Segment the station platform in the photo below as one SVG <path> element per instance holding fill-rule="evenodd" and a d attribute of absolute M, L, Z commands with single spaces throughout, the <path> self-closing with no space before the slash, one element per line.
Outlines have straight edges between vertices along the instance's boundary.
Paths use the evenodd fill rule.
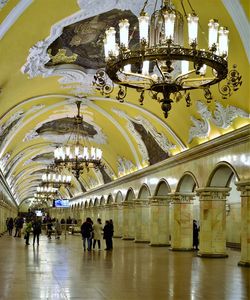
<path fill-rule="evenodd" d="M 102 239 L 102 250 L 83 251 L 81 235 L 64 235 L 58 240 L 53 237 L 50 241 L 45 235 L 41 235 L 39 245 L 32 246 L 32 235 L 27 247 L 23 238 L 15 238 L 4 234 L 0 239 L 0 300 L 68 299 L 101 300 L 166 300 L 171 299 L 198 300 L 229 300 L 250 299 L 250 269 L 237 266 L 240 256 L 240 251 L 228 249 L 228 258 L 219 259 L 199 258 L 196 251 L 186 252 L 174 252 L 165 247 L 151 247 L 147 244 L 136 243 L 119 239 L 113 239 L 114 250 L 105 252 L 105 243 Z"/>

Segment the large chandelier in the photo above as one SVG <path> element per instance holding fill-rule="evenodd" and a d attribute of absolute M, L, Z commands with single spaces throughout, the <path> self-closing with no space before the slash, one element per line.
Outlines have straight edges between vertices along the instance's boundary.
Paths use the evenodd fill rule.
<path fill-rule="evenodd" d="M 54 166 L 49 166 L 46 171 L 46 172 L 42 174 L 42 181 L 41 185 L 44 186 L 50 186 L 54 188 L 60 188 L 61 186 L 68 187 L 71 185 L 71 178 L 73 178 L 69 175 L 63 175 L 55 173 L 53 169 Z"/>
<path fill-rule="evenodd" d="M 42 185 L 37 187 L 37 192 L 35 196 L 39 196 L 40 195 L 42 197 L 53 196 L 57 194 L 58 192 L 58 188 L 56 188 L 49 186 L 42 186 Z"/>
<path fill-rule="evenodd" d="M 83 124 L 83 118 L 80 114 L 80 109 L 81 101 L 76 102 L 78 112 L 74 119 L 75 123 L 74 130 L 71 135 L 65 146 L 61 146 L 56 148 L 54 152 L 54 161 L 56 166 L 60 168 L 66 168 L 73 173 L 76 178 L 78 179 L 81 173 L 85 170 L 89 171 L 89 168 L 97 168 L 101 166 L 102 152 L 99 148 L 89 147 L 87 145 L 87 137 L 84 141 L 81 132 L 81 127 Z"/>
<path fill-rule="evenodd" d="M 217 20 L 211 19 L 208 24 L 208 43 L 205 49 L 198 49 L 198 35 L 199 19 L 189 1 L 187 0 L 190 10 L 189 15 L 184 5 L 184 1 L 180 1 L 183 9 L 183 14 L 176 9 L 171 0 L 164 0 L 159 10 L 155 9 L 150 18 L 145 11 L 148 1 L 146 1 L 138 19 L 139 35 L 137 43 L 133 42 L 136 28 L 129 29 L 130 25 L 127 19 L 119 21 L 119 44 L 117 44 L 116 29 L 112 27 L 105 31 L 104 48 L 106 63 L 106 71 L 98 70 L 94 78 L 94 84 L 102 93 L 107 95 L 113 91 L 112 83 L 108 82 L 106 75 L 115 83 L 119 85 L 117 99 L 123 103 L 127 87 L 134 88 L 140 93 L 139 102 L 143 105 L 145 91 L 150 91 L 152 99 L 159 101 L 165 117 L 167 118 L 173 101 L 179 101 L 184 96 L 187 106 L 191 106 L 191 100 L 189 90 L 196 89 L 202 89 L 208 102 L 212 101 L 212 95 L 209 88 L 229 76 L 225 85 L 218 87 L 224 99 L 241 85 L 241 78 L 235 67 L 228 75 L 228 38 L 229 30 L 225 27 L 220 27 Z M 188 29 L 188 38 L 184 39 L 184 25 L 186 21 Z"/>

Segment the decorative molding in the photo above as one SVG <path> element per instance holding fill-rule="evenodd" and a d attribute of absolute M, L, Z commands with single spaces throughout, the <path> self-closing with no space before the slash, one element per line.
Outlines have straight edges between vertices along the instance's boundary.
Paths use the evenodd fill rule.
<path fill-rule="evenodd" d="M 34 0 L 21 0 L 12 10 L 0 25 L 0 40 L 2 39 L 5 34 L 9 29 L 16 21 L 25 10 L 33 1 Z M 0 7 L 0 9 L 7 3 L 7 0 L 1 0 L 0 4 L 2 7 Z"/>
<path fill-rule="evenodd" d="M 113 109 L 111 110 L 121 117 L 125 118 L 128 122 L 127 127 L 130 132 L 137 142 L 142 155 L 143 159 L 144 162 L 148 162 L 149 158 L 147 149 L 140 135 L 135 129 L 133 123 L 131 122 L 134 122 L 143 126 L 147 132 L 149 132 L 153 137 L 157 143 L 166 153 L 170 154 L 170 149 L 172 149 L 176 148 L 176 145 L 171 144 L 168 140 L 163 134 L 156 131 L 156 130 L 148 120 L 141 116 L 137 116 L 136 118 L 133 118 L 128 115 L 123 111 L 118 109 Z"/>
<path fill-rule="evenodd" d="M 64 65 L 55 67 L 53 72 L 53 76 L 60 76 L 62 77 L 58 79 L 58 81 L 61 86 L 61 88 L 67 89 L 71 89 L 74 94 L 78 96 L 80 96 L 93 93 L 93 88 L 92 84 L 93 78 L 93 74 L 88 74 L 82 70 L 82 68 L 78 66 L 74 65 L 71 64 L 70 67 Z"/>
<path fill-rule="evenodd" d="M 124 157 L 118 157 L 117 161 L 118 177 L 121 177 L 130 173 L 135 169 L 135 165 L 129 160 L 128 160 Z"/>
<path fill-rule="evenodd" d="M 78 12 L 58 22 L 51 27 L 50 36 L 43 40 L 37 42 L 34 46 L 30 48 L 26 63 L 22 66 L 21 70 L 24 74 L 28 74 L 30 78 L 41 76 L 45 77 L 52 76 L 63 76 L 63 80 L 59 79 L 59 83 L 63 82 L 67 82 L 67 84 L 78 83 L 77 87 L 69 86 L 62 86 L 65 88 L 75 88 L 75 92 L 79 95 L 89 93 L 92 91 L 92 81 L 88 80 L 88 75 L 82 71 L 77 70 L 82 75 L 77 75 L 86 78 L 81 81 L 73 81 L 76 76 L 74 68 L 46 67 L 45 66 L 51 58 L 47 52 L 48 47 L 62 34 L 63 28 L 74 23 L 78 22 L 114 9 L 114 8 L 119 9 L 126 10 L 130 9 L 135 15 L 138 15 L 143 4 L 143 0 L 132 0 L 127 3 L 120 0 L 98 0 L 94 1 L 90 0 L 83 0 L 85 1 L 78 0 L 77 2 L 81 10 Z"/>
<path fill-rule="evenodd" d="M 133 118 L 129 117 L 124 111 L 117 109 L 113 108 L 112 111 L 116 113 L 119 116 L 127 120 L 128 121 L 127 126 L 128 129 L 131 134 L 137 142 L 144 164 L 145 162 L 147 163 L 149 159 L 148 152 L 146 147 L 140 135 L 135 129 L 133 123 L 130 121 L 134 121 L 136 122 Z M 118 176 L 119 174 L 119 167 L 118 169 Z"/>
<path fill-rule="evenodd" d="M 250 116 L 248 113 L 241 109 L 234 106 L 226 106 L 225 109 L 221 103 L 216 101 L 215 103 L 216 107 L 216 108 L 214 112 L 214 118 L 212 115 L 211 120 L 217 127 L 221 128 L 226 129 L 231 126 L 234 119 L 238 117 L 246 118 L 250 118 Z"/>
<path fill-rule="evenodd" d="M 79 6 L 82 10 L 86 10 L 92 14 L 88 17 L 100 14 L 106 12 L 115 8 L 117 9 L 126 10 L 131 10 L 135 15 L 139 15 L 139 14 L 144 3 L 144 0 L 131 0 L 128 2 L 126 2 L 122 0 L 94 0 L 96 1 L 90 0 L 77 0 L 77 2 Z M 148 9 L 153 10 L 153 6 L 152 6 Z"/>
<path fill-rule="evenodd" d="M 189 131 L 189 137 L 188 144 L 195 138 L 207 138 L 209 135 L 211 129 L 209 121 L 210 121 L 215 125 L 220 128 L 225 129 L 229 128 L 232 124 L 233 120 L 239 117 L 246 118 L 250 118 L 250 115 L 245 111 L 234 106 L 228 106 L 224 107 L 219 101 L 215 101 L 215 105 L 216 107 L 214 112 L 212 113 L 209 109 L 207 105 L 200 101 L 196 101 L 197 111 L 201 116 L 202 120 L 194 118 L 195 117 L 191 116 L 191 121 L 193 122 L 194 126 L 191 127 Z"/>
<path fill-rule="evenodd" d="M 7 171 L 6 169 L 8 162 L 9 159 L 12 154 L 12 152 L 7 152 L 0 160 L 0 167 L 1 171 L 5 174 Z"/>
<path fill-rule="evenodd" d="M 250 28 L 248 18 L 239 0 L 238 1 L 234 0 L 222 0 L 223 3 L 231 17 L 231 18 L 235 25 L 238 31 L 245 49 L 245 52 L 248 58 L 249 64 L 250 62 L 250 42 L 249 44 Z"/>
<path fill-rule="evenodd" d="M 0 0 L 0 10 L 6 5 L 9 0 Z"/>
<path fill-rule="evenodd" d="M 24 111 L 22 110 L 19 111 L 10 116 L 7 120 L 3 125 L 0 125 L 0 135 L 2 135 L 5 129 L 8 127 L 14 122 L 19 119 L 23 117 L 24 113 Z"/>

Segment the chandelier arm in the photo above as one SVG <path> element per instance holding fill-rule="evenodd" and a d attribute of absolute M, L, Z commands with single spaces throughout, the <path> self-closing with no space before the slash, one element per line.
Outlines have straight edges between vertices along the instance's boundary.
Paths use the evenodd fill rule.
<path fill-rule="evenodd" d="M 192 14 L 196 14 L 195 10 L 194 9 L 191 4 L 190 0 L 187 0 L 188 3 L 190 8 L 191 8 L 192 12 Z"/>
<path fill-rule="evenodd" d="M 163 74 L 158 62 L 157 58 L 156 61 L 156 65 L 161 75 L 163 80 L 164 80 L 164 74 Z"/>
<path fill-rule="evenodd" d="M 121 73 L 127 76 L 136 76 L 136 77 L 150 80 L 152 83 L 153 81 L 151 77 L 146 75 L 140 74 L 129 72 L 121 71 Z"/>
<path fill-rule="evenodd" d="M 194 69 L 192 70 L 191 70 L 184 74 L 181 74 L 177 76 L 175 81 L 178 83 L 180 80 L 180 83 L 182 79 L 184 76 L 184 78 L 193 73 L 195 73 L 196 70 Z"/>
<path fill-rule="evenodd" d="M 183 1 L 184 0 L 181 0 L 181 4 L 185 18 L 187 18 L 187 15 Z"/>

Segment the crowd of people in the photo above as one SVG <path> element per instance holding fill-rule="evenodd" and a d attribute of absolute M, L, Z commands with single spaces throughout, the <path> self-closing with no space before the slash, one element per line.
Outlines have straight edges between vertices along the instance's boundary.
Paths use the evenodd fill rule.
<path fill-rule="evenodd" d="M 52 234 L 54 233 L 55 239 L 59 239 L 62 233 L 63 228 L 66 230 L 68 227 L 65 225 L 73 225 L 78 224 L 76 220 L 69 217 L 66 220 L 64 219 L 59 220 L 54 218 L 53 219 L 48 216 L 44 217 L 43 219 L 34 215 L 30 215 L 25 218 L 21 216 L 17 216 L 16 218 L 7 218 L 6 223 L 7 230 L 10 236 L 14 235 L 13 234 L 13 230 L 15 227 L 15 232 L 14 237 L 20 237 L 24 235 L 25 242 L 26 246 L 30 244 L 30 238 L 31 232 L 33 235 L 33 245 L 39 245 L 39 238 L 43 228 L 49 240 L 52 238 Z M 84 251 L 89 250 L 87 251 L 95 250 L 96 245 L 100 251 L 101 249 L 101 240 L 104 239 L 106 243 L 106 247 L 105 250 L 113 250 L 113 240 L 114 227 L 112 219 L 105 221 L 104 227 L 100 218 L 98 218 L 95 223 L 88 216 L 81 226 L 81 232 L 83 243 Z"/>
<path fill-rule="evenodd" d="M 93 222 L 90 217 L 87 217 L 85 221 L 81 226 L 81 231 L 83 242 L 83 247 L 84 251 L 89 250 L 87 251 L 95 250 L 96 242 L 98 245 L 98 250 L 101 250 L 101 238 L 103 233 L 103 238 L 106 242 L 106 246 L 105 250 L 112 250 L 113 248 L 112 237 L 113 239 L 114 228 L 112 219 L 108 220 L 107 219 L 103 228 L 101 220 L 102 219 L 98 218 L 96 223 L 93 223 Z"/>

